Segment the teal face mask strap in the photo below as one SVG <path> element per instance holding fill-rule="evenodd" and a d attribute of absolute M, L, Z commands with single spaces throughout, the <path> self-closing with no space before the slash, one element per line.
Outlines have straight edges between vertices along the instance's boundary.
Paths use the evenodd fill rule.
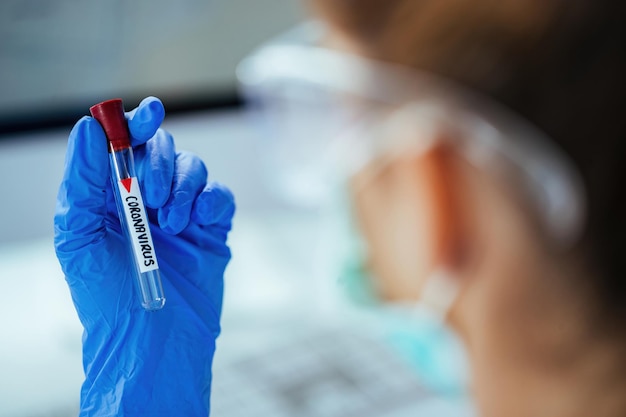
<path fill-rule="evenodd" d="M 374 307 L 380 305 L 373 280 L 366 268 L 367 254 L 367 245 L 359 230 L 352 212 L 352 206 L 346 191 L 335 197 L 336 202 L 335 211 L 337 233 L 339 244 L 340 258 L 338 268 L 338 282 L 350 302 L 359 307 Z M 347 189 L 347 184 L 343 184 L 343 188 Z"/>

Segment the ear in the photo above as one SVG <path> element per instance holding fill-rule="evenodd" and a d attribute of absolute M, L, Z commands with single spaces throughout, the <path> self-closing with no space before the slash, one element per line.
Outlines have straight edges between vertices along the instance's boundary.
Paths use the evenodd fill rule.
<path fill-rule="evenodd" d="M 417 300 L 420 296 L 425 278 L 434 271 L 443 268 L 456 268 L 463 259 L 464 235 L 462 203 L 458 195 L 461 189 L 456 165 L 459 157 L 444 141 L 437 141 L 433 146 L 419 152 L 392 156 L 386 161 L 379 161 L 378 167 L 371 167 L 355 177 L 353 182 L 355 215 L 368 247 L 368 266 L 375 278 L 374 286 L 383 300 Z"/>
<path fill-rule="evenodd" d="M 433 249 L 431 263 L 431 269 L 445 269 L 453 272 L 462 268 L 467 260 L 467 249 L 466 245 L 468 229 L 466 223 L 468 219 L 464 198 L 461 164 L 465 165 L 453 148 L 444 141 L 441 141 L 427 152 L 415 163 L 423 165 L 421 169 L 426 177 L 427 186 L 424 197 L 429 199 L 432 209 L 431 213 L 432 231 L 431 242 Z"/>

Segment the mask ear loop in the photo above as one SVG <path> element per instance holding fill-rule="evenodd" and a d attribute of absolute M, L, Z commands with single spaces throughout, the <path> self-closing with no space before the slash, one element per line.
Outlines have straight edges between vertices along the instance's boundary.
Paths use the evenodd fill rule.
<path fill-rule="evenodd" d="M 449 328 L 447 321 L 449 313 L 451 309 L 457 300 L 460 292 L 460 285 L 455 275 L 445 268 L 437 268 L 427 275 L 419 298 L 415 301 L 398 303 L 394 302 L 386 304 L 386 309 L 391 312 L 399 313 L 406 317 L 420 323 L 428 323 L 436 328 Z"/>
<path fill-rule="evenodd" d="M 415 307 L 420 312 L 426 311 L 427 314 L 441 324 L 445 324 L 448 315 L 451 308 L 457 299 L 460 291 L 460 286 L 454 274 L 448 270 L 440 267 L 432 271 L 426 278 L 420 298 Z"/>

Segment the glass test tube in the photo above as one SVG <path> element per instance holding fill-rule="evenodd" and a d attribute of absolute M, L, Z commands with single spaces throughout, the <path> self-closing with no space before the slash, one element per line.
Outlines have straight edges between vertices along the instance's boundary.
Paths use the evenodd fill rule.
<path fill-rule="evenodd" d="M 135 266 L 136 274 L 136 281 L 142 307 L 149 311 L 159 310 L 164 306 L 165 301 L 155 249 L 150 231 L 148 218 L 135 170 L 133 154 L 126 120 L 124 114 L 122 100 L 114 99 L 97 104 L 90 109 L 93 116 L 102 126 L 107 137 L 111 170 L 111 178 L 116 200 L 120 221 L 131 251 Z"/>

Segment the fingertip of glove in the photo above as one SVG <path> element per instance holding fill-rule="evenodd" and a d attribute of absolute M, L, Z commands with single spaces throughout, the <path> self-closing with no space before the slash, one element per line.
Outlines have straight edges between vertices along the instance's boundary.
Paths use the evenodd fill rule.
<path fill-rule="evenodd" d="M 144 192 L 147 206 L 154 209 L 158 209 L 164 206 L 168 199 L 169 189 L 160 188 L 155 185 L 150 186 L 145 188 Z"/>
<path fill-rule="evenodd" d="M 141 102 L 137 108 L 127 114 L 129 124 L 129 128 L 131 135 L 135 141 L 134 146 L 143 143 L 152 137 L 156 132 L 162 123 L 165 116 L 165 109 L 160 99 L 153 97 L 147 97 Z"/>
<path fill-rule="evenodd" d="M 100 169 L 105 165 L 109 166 L 107 159 L 101 157 L 107 153 L 107 143 L 104 131 L 96 119 L 88 116 L 83 116 L 74 126 L 69 136 L 68 147 L 66 157 L 66 175 L 73 173 L 75 169 L 80 169 L 83 165 Z"/>
<path fill-rule="evenodd" d="M 164 106 L 162 102 L 159 98 L 153 96 L 149 96 L 142 100 L 139 106 L 142 109 L 146 109 L 150 111 L 153 118 L 162 121 L 165 115 L 165 111 Z"/>
<path fill-rule="evenodd" d="M 222 224 L 230 223 L 235 211 L 235 205 L 234 196 L 228 188 L 218 183 L 211 183 L 198 197 L 195 204 L 193 216 L 193 221 L 201 225 Z"/>
<path fill-rule="evenodd" d="M 189 208 L 184 206 L 175 206 L 173 207 L 165 207 L 159 210 L 158 216 L 159 224 L 162 230 L 169 234 L 174 235 L 178 234 L 184 230 L 189 223 Z"/>
<path fill-rule="evenodd" d="M 85 134 L 104 133 L 99 123 L 93 117 L 87 116 L 83 116 L 77 121 L 72 130 L 70 134 L 70 138 L 75 138 L 78 136 L 85 136 Z"/>
<path fill-rule="evenodd" d="M 194 222 L 202 225 L 206 225 L 211 224 L 212 220 L 215 216 L 214 214 L 215 210 L 214 206 L 215 196 L 209 190 L 205 190 L 204 192 L 199 195 L 196 201 L 194 206 L 193 219 Z"/>

